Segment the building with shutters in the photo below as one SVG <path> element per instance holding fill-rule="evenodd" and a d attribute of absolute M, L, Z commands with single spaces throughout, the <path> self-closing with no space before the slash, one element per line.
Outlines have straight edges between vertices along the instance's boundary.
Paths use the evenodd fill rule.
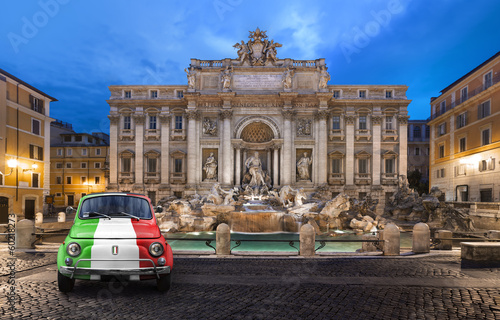
<path fill-rule="evenodd" d="M 500 201 L 500 130 L 497 126 L 500 121 L 500 51 L 442 90 L 439 97 L 431 99 L 431 119 L 428 124 L 431 128 L 430 159 L 430 186 L 440 188 L 445 194 L 445 199 L 449 201 L 466 201 L 483 202 Z"/>
<path fill-rule="evenodd" d="M 259 158 L 264 179 L 276 189 L 288 185 L 310 193 L 323 185 L 334 194 L 342 192 L 361 198 L 369 194 L 380 201 L 381 207 L 396 189 L 399 175 L 407 173 L 407 107 L 410 101 L 406 97 L 407 85 L 329 85 L 330 76 L 324 59 L 308 60 L 280 59 L 275 55 L 281 44 L 268 39 L 266 32 L 258 29 L 250 33 L 249 41 L 236 44 L 238 58 L 217 60 L 192 59 L 189 68 L 185 69 L 188 82 L 183 85 L 110 85 L 110 182 L 108 187 L 109 191 L 130 191 L 143 193 L 154 199 L 175 195 L 179 197 L 190 194 L 207 194 L 216 181 L 225 189 L 234 186 L 243 188 L 251 182 L 252 174 L 249 164 L 253 158 Z"/>
<path fill-rule="evenodd" d="M 27 218 L 33 220 L 35 212 L 42 212 L 44 208 L 45 196 L 49 196 L 50 188 L 50 123 L 53 119 L 49 118 L 50 103 L 57 100 L 4 70 L 0 69 L 0 224 L 7 223 L 7 217 L 9 213 L 17 214 L 19 219 Z"/>
<path fill-rule="evenodd" d="M 60 121 L 56 121 L 51 124 L 51 167 L 50 188 L 54 201 L 54 206 L 58 207 L 77 206 L 81 198 L 86 195 L 91 193 L 104 192 L 106 188 L 108 172 L 109 142 L 109 135 L 100 132 L 91 134 L 74 132 L 71 124 Z"/>

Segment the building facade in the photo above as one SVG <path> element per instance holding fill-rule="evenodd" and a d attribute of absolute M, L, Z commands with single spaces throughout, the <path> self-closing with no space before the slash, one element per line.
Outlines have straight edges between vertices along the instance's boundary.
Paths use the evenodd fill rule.
<path fill-rule="evenodd" d="M 253 180 L 262 177 L 262 182 L 277 188 L 288 185 L 311 192 L 320 186 L 327 186 L 332 193 L 345 192 L 351 196 L 362 197 L 370 194 L 382 202 L 395 191 L 399 174 L 407 174 L 407 108 L 406 85 L 327 85 L 330 78 L 324 59 L 308 60 L 278 59 L 276 50 L 282 45 L 268 39 L 266 33 L 258 29 L 250 34 L 249 41 L 235 44 L 239 57 L 235 59 L 209 60 L 191 59 L 191 66 L 186 70 L 188 81 L 187 85 L 151 86 L 110 86 L 110 179 L 109 190 L 140 192 L 157 199 L 165 196 L 207 193 L 216 181 L 225 187 L 244 187 L 260 183 Z M 260 174 L 255 174 L 252 165 L 259 163 Z"/>
<path fill-rule="evenodd" d="M 418 170 L 422 175 L 421 182 L 429 182 L 429 161 L 430 147 L 429 143 L 430 139 L 430 128 L 427 124 L 427 120 L 413 120 L 409 119 L 408 124 L 408 172 Z"/>
<path fill-rule="evenodd" d="M 35 212 L 42 212 L 44 208 L 44 197 L 49 195 L 50 157 L 50 123 L 53 119 L 49 118 L 50 103 L 57 100 L 0 68 L 0 224 L 7 223 L 8 214 L 17 214 L 19 219 L 27 218 L 33 220 Z"/>
<path fill-rule="evenodd" d="M 500 119 L 500 52 L 499 52 L 442 90 L 439 97 L 431 99 L 432 116 L 429 122 L 431 129 L 430 164 L 430 186 L 438 187 L 445 192 L 445 199 L 449 201 L 470 201 L 481 202 L 500 201 L 500 168 L 496 164 L 500 159 L 500 130 L 494 126 L 499 123 Z"/>
<path fill-rule="evenodd" d="M 70 124 L 59 121 L 56 121 L 51 124 L 51 146 L 50 150 L 51 162 L 50 190 L 54 200 L 54 207 L 77 206 L 80 199 L 87 194 L 106 191 L 107 176 L 109 168 L 108 166 L 109 146 L 109 136 L 104 133 L 93 133 L 91 134 L 74 132 Z"/>

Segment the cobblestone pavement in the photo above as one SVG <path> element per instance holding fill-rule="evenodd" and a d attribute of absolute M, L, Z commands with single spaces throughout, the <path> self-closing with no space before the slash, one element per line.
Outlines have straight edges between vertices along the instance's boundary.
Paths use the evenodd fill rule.
<path fill-rule="evenodd" d="M 7 311 L 6 291 L 10 288 L 6 277 L 0 277 L 0 318 L 61 319 L 310 319 L 500 319 L 500 269 L 461 269 L 459 256 L 444 256 L 429 255 L 400 258 L 379 257 L 375 258 L 270 258 L 235 257 L 231 258 L 201 257 L 193 258 L 175 257 L 173 286 L 167 294 L 156 291 L 154 281 L 132 282 L 121 282 L 117 280 L 108 282 L 77 281 L 73 292 L 64 295 L 57 290 L 56 267 L 53 263 L 28 271 L 20 272 L 16 280 L 17 292 L 16 312 Z M 55 253 L 47 253 L 40 259 L 55 259 Z M 26 256 L 24 263 L 28 265 L 30 257 Z"/>

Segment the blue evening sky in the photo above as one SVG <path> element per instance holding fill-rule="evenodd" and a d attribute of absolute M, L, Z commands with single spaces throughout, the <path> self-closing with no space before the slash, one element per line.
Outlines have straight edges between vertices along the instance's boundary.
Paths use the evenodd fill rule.
<path fill-rule="evenodd" d="M 408 84 L 409 112 L 412 119 L 424 119 L 430 116 L 429 100 L 448 85 L 500 50 L 500 35 L 498 24 L 500 13 L 500 1 L 486 0 L 356 0 L 304 1 L 216 0 L 194 1 L 154 0 L 145 1 L 51 0 L 30 1 L 6 1 L 0 13 L 0 67 L 59 100 L 51 105 L 50 116 L 71 123 L 77 132 L 109 131 L 108 113 L 109 85 L 130 84 L 187 84 L 186 75 L 183 69 L 189 65 L 190 58 L 207 59 L 237 58 L 236 50 L 232 46 L 241 40 L 248 41 L 248 31 L 258 27 L 267 31 L 268 37 L 284 45 L 278 49 L 278 58 L 307 59 L 325 58 L 332 78 L 329 84 Z"/>

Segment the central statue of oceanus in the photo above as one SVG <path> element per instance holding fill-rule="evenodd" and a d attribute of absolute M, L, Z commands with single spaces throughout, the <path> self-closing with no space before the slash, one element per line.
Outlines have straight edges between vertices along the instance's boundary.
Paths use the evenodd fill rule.
<path fill-rule="evenodd" d="M 269 189 L 271 188 L 271 180 L 267 172 L 263 170 L 262 166 L 262 162 L 259 156 L 259 152 L 255 151 L 254 154 L 246 159 L 244 164 L 247 170 L 242 182 L 242 186 L 245 190 L 247 188 L 256 189 L 262 192 L 262 188 Z"/>

